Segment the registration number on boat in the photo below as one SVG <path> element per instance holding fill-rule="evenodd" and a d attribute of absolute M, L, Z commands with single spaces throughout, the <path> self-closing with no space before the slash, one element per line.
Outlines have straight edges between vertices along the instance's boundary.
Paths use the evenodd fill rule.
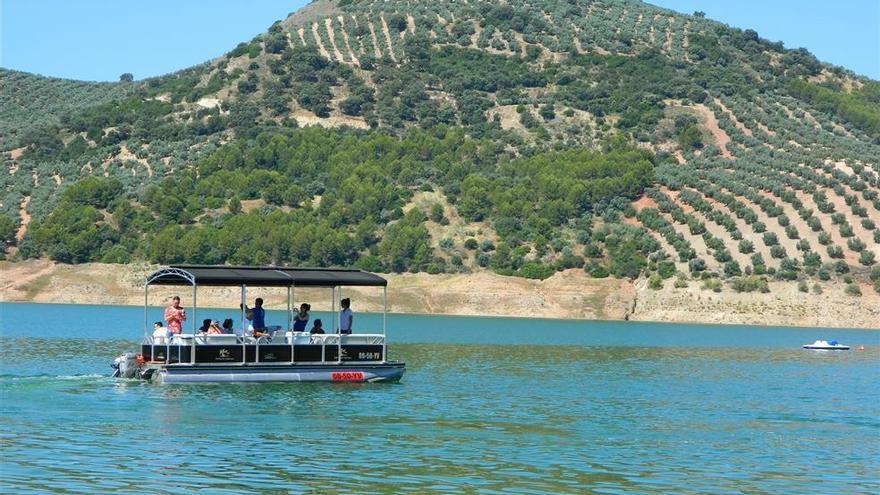
<path fill-rule="evenodd" d="M 331 372 L 331 380 L 335 382 L 336 381 L 364 381 L 364 372 Z"/>

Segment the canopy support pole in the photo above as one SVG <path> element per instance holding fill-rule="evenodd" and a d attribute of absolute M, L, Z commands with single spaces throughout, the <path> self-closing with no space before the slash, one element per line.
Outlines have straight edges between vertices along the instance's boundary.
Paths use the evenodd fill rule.
<path fill-rule="evenodd" d="M 387 301 L 387 286 L 383 286 L 383 335 L 382 352 L 383 362 L 387 362 L 387 350 L 386 346 L 387 336 L 387 308 L 388 310 Z"/>
<path fill-rule="evenodd" d="M 292 315 L 292 289 L 289 285 L 287 288 L 287 324 L 286 331 L 291 331 Z"/>
<path fill-rule="evenodd" d="M 289 307 L 288 326 L 287 332 L 290 336 L 290 349 L 291 355 L 290 360 L 291 364 L 295 364 L 295 338 L 293 329 L 291 324 L 292 318 L 292 314 L 290 311 L 294 304 L 293 301 L 295 291 L 295 287 L 292 285 L 288 287 L 288 303 Z"/>
<path fill-rule="evenodd" d="M 144 290 L 144 337 L 146 341 L 148 334 L 148 289 L 149 285 L 145 283 Z"/>
<path fill-rule="evenodd" d="M 246 305 L 246 294 L 247 290 L 245 284 L 241 284 L 241 301 L 240 305 L 241 315 L 241 325 L 242 333 L 241 337 L 242 347 L 242 365 L 246 364 L 246 342 L 245 338 L 246 334 L 246 319 L 245 315 L 246 311 L 245 309 Z"/>
<path fill-rule="evenodd" d="M 342 336 L 341 321 L 341 312 L 336 318 L 338 322 L 338 344 L 337 359 L 337 363 L 342 363 L 342 348 L 341 343 L 343 335 Z M 342 286 L 339 286 L 337 295 L 341 301 L 343 295 L 342 290 Z"/>
<path fill-rule="evenodd" d="M 191 364 L 195 364 L 196 360 L 196 340 L 197 308 L 197 284 L 193 283 L 193 309 L 192 320 L 193 332 L 191 348 Z"/>

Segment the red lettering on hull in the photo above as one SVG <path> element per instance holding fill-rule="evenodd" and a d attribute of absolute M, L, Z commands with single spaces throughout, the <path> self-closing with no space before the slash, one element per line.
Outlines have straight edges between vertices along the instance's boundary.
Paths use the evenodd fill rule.
<path fill-rule="evenodd" d="M 359 382 L 364 381 L 364 373 L 359 371 L 355 372 L 331 372 L 331 381 L 338 382 L 336 381 Z"/>

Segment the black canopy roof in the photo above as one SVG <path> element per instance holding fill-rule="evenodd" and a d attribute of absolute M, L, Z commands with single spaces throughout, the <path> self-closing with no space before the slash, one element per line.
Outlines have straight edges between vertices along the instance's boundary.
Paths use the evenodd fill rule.
<path fill-rule="evenodd" d="M 367 272 L 354 269 L 300 268 L 262 266 L 173 265 L 156 271 L 146 278 L 147 285 L 186 285 L 215 286 L 233 286 L 246 285 L 268 287 L 274 286 L 279 287 L 295 286 L 300 287 L 367 286 L 386 286 L 387 282 L 383 277 Z"/>

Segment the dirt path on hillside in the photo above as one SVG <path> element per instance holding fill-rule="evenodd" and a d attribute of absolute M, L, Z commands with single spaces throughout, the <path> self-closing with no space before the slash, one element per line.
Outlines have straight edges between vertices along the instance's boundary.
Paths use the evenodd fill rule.
<path fill-rule="evenodd" d="M 760 234 L 755 233 L 753 228 L 742 219 L 740 218 L 724 204 L 707 196 L 703 198 L 715 208 L 733 218 L 744 239 L 752 242 L 754 246 L 754 252 L 761 254 L 765 261 L 771 260 L 770 248 L 764 245 Z M 736 245 L 732 247 L 738 251 L 739 247 L 737 240 Z M 749 264 L 751 264 L 751 254 L 748 254 L 749 260 Z"/>
<path fill-rule="evenodd" d="M 839 246 L 843 249 L 844 259 L 850 265 L 858 265 L 858 255 L 854 253 L 847 248 L 846 241 L 840 234 L 836 225 L 833 225 L 829 214 L 821 213 L 811 195 L 799 190 L 794 190 L 795 195 L 807 208 L 812 209 L 815 217 L 819 219 L 820 224 L 825 232 L 829 234 L 832 244 Z M 817 240 L 817 245 L 811 247 L 816 251 L 823 255 L 823 259 L 827 259 L 827 247 L 820 245 Z"/>
<path fill-rule="evenodd" d="M 335 41 L 335 32 L 332 23 L 332 18 L 325 18 L 324 21 L 326 31 L 328 35 L 328 39 L 332 49 L 333 54 L 338 62 L 343 63 L 345 62 L 345 58 L 341 52 L 338 48 Z"/>
<path fill-rule="evenodd" d="M 767 228 L 767 232 L 772 232 L 776 233 L 779 243 L 786 251 L 787 256 L 794 257 L 798 254 L 797 247 L 797 241 L 788 238 L 785 234 L 782 227 L 780 227 L 776 218 L 771 218 L 756 204 L 752 202 L 746 197 L 737 195 L 732 191 L 725 189 L 725 192 L 733 194 L 736 199 L 746 205 L 757 215 L 758 221 L 764 223 Z M 758 243 L 763 244 L 763 234 L 752 233 L 755 237 L 750 239 L 757 245 Z M 765 261 L 768 267 L 779 265 L 779 260 L 765 257 Z"/>
<path fill-rule="evenodd" d="M 389 52 L 389 56 L 394 63 L 398 62 L 394 53 L 393 44 L 389 29 L 383 14 L 380 14 L 381 27 L 384 37 L 386 41 Z"/>
<path fill-rule="evenodd" d="M 679 191 L 663 191 L 668 195 L 687 213 L 691 214 L 704 223 L 707 230 L 711 235 L 719 239 L 723 242 L 724 246 L 730 253 L 733 260 L 738 262 L 743 269 L 751 263 L 750 259 L 750 255 L 740 253 L 738 249 L 738 241 L 733 239 L 730 233 L 726 231 L 723 227 L 708 219 L 702 212 L 695 210 L 692 206 L 687 204 L 680 200 L 679 195 Z"/>
<path fill-rule="evenodd" d="M 800 238 L 805 239 L 810 243 L 811 249 L 819 253 L 822 257 L 823 262 L 830 260 L 826 252 L 822 252 L 818 238 L 818 233 L 814 232 L 804 220 L 800 216 L 794 207 L 768 191 L 758 190 L 759 194 L 774 201 L 781 206 L 785 215 L 789 218 L 790 222 L 796 229 Z M 776 222 L 774 230 L 780 238 L 785 236 L 785 228 L 780 226 Z M 799 250 L 794 253 L 789 253 L 789 255 L 796 254 L 800 255 Z M 821 215 L 818 211 L 814 211 L 814 215 L 818 213 Z"/>
<path fill-rule="evenodd" d="M 344 16 L 341 15 L 337 17 L 340 24 L 340 31 L 350 58 L 353 64 L 360 66 L 359 60 L 351 46 L 350 41 L 345 25 Z"/>
<path fill-rule="evenodd" d="M 329 60 L 333 60 L 330 54 L 325 47 L 321 39 L 319 32 L 319 26 L 317 22 L 313 22 L 311 26 L 311 30 L 321 56 Z"/>
<path fill-rule="evenodd" d="M 752 130 L 745 126 L 745 124 L 739 120 L 736 116 L 718 97 L 713 98 L 714 103 L 720 107 L 723 113 L 729 118 L 736 128 L 742 132 L 747 136 L 752 137 L 753 135 Z"/>
<path fill-rule="evenodd" d="M 24 237 L 26 233 L 28 225 L 32 218 L 28 213 L 27 208 L 31 200 L 31 196 L 25 196 L 22 200 L 19 211 L 20 220 L 20 224 L 15 236 L 17 241 L 20 242 Z"/>
<path fill-rule="evenodd" d="M 378 38 L 375 31 L 375 27 L 372 20 L 368 20 L 367 23 L 374 50 L 374 54 L 377 59 L 382 59 L 382 53 L 379 46 Z"/>
<path fill-rule="evenodd" d="M 716 117 L 713 111 L 707 106 L 703 104 L 697 104 L 689 107 L 695 109 L 702 122 L 705 129 L 710 133 L 713 138 L 715 145 L 719 148 L 721 156 L 728 159 L 733 159 L 735 158 L 728 149 L 727 146 L 730 141 L 729 137 L 724 130 L 720 128 Z"/>
<path fill-rule="evenodd" d="M 662 234 L 643 225 L 641 221 L 634 217 L 630 218 L 624 218 L 623 222 L 632 226 L 643 229 L 653 238 L 657 241 L 663 251 L 669 255 L 670 260 L 674 262 L 677 271 L 683 273 L 688 273 L 688 266 L 687 262 L 681 262 L 679 259 L 678 253 L 675 249 L 666 239 Z"/>

